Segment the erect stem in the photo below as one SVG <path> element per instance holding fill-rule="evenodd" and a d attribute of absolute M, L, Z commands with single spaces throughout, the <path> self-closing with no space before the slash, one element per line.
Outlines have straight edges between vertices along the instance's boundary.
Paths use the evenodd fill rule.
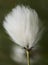
<path fill-rule="evenodd" d="M 27 56 L 27 64 L 30 65 L 30 59 L 29 52 L 30 51 L 26 50 Z"/>

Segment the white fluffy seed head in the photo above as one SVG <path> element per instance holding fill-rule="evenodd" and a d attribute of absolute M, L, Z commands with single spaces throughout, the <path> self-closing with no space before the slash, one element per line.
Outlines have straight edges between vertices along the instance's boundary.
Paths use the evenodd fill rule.
<path fill-rule="evenodd" d="M 6 16 L 4 21 L 3 24 L 4 27 L 9 35 L 13 41 L 23 47 L 27 47 L 28 44 L 29 48 L 30 48 L 33 46 L 34 42 L 36 39 L 38 34 L 39 28 L 39 21 L 38 16 L 35 10 L 24 6 L 18 6 L 15 8 L 13 8 L 11 12 Z"/>

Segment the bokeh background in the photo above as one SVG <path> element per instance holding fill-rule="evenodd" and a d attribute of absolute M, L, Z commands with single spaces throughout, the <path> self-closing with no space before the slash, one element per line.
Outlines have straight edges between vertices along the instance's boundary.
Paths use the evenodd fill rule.
<path fill-rule="evenodd" d="M 4 18 L 12 9 L 13 8 L 17 5 L 20 4 L 18 5 L 22 5 L 22 4 L 26 6 L 29 6 L 37 11 L 38 14 L 40 19 L 41 19 L 41 23 L 42 22 L 45 29 L 43 33 L 42 37 L 39 42 L 40 48 L 39 52 L 40 51 L 41 58 L 38 62 L 33 64 L 34 65 L 48 65 L 48 0 L 0 0 L 0 65 L 20 65 L 20 64 L 13 61 L 10 57 L 10 51 L 13 43 L 10 39 L 8 35 L 6 33 L 2 25 L 3 23 Z"/>

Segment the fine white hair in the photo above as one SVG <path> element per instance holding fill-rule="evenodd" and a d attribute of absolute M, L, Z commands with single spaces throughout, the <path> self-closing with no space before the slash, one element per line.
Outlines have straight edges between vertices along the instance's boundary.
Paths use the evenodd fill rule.
<path fill-rule="evenodd" d="M 31 48 L 33 44 L 37 37 L 39 30 L 39 23 L 38 16 L 35 10 L 24 6 L 20 7 L 22 6 L 18 6 L 15 8 L 13 8 L 11 12 L 6 16 L 4 21 L 3 24 L 3 25 L 7 32 L 15 43 L 16 43 L 23 47 L 27 47 L 28 44 L 29 48 Z"/>

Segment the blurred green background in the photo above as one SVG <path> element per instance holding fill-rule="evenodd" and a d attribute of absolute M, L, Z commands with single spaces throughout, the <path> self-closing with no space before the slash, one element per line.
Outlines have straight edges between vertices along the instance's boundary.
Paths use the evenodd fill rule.
<path fill-rule="evenodd" d="M 19 64 L 14 62 L 10 57 L 10 53 L 11 47 L 13 43 L 9 38 L 9 37 L 6 33 L 2 25 L 3 23 L 4 18 L 12 9 L 13 8 L 17 5 L 19 4 L 20 6 L 22 4 L 26 6 L 30 6 L 32 8 L 36 10 L 41 20 L 44 25 L 45 29 L 43 33 L 42 37 L 39 42 L 40 47 L 40 51 L 39 49 L 41 57 L 40 61 L 37 61 L 39 62 L 32 64 L 35 65 L 48 65 L 48 0 L 0 0 L 0 65 L 21 65 Z"/>

